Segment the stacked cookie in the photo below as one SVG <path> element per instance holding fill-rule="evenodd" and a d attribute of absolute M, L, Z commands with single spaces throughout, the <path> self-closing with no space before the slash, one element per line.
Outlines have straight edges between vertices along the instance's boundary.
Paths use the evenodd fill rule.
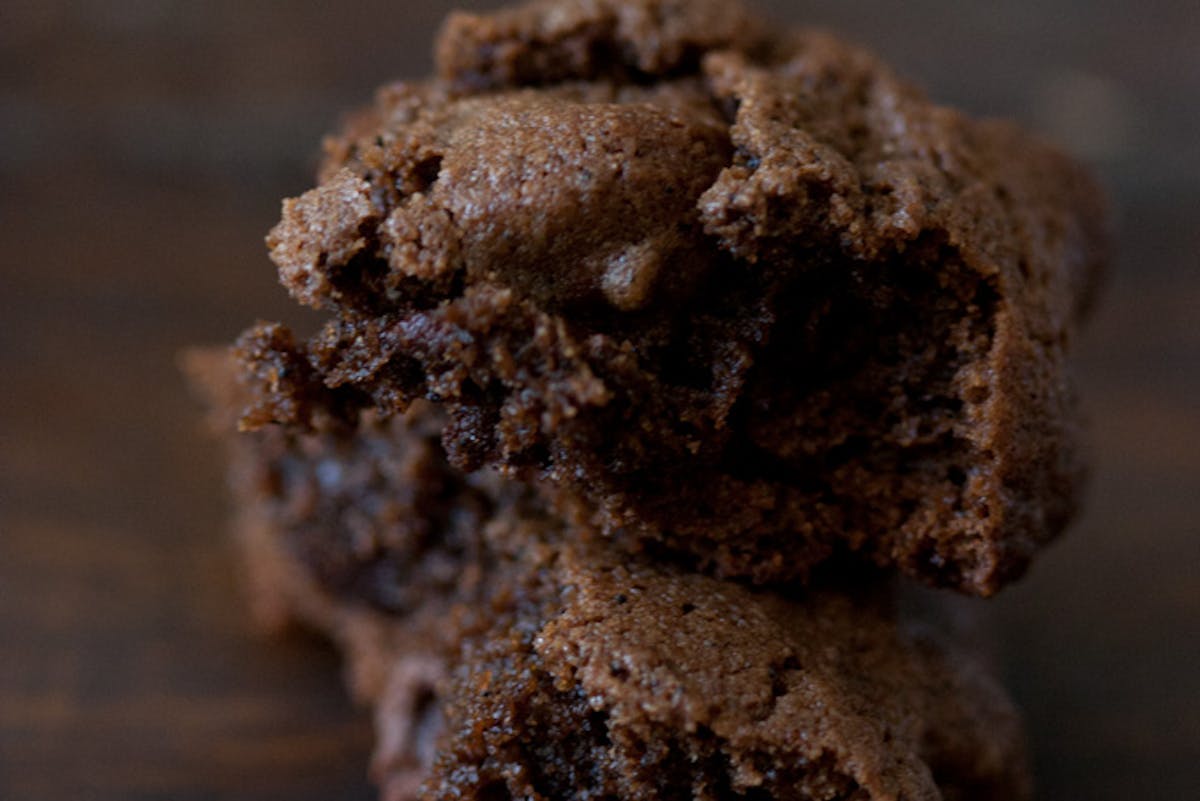
<path fill-rule="evenodd" d="M 309 621 L 345 646 L 355 691 L 375 705 L 380 738 L 374 767 L 386 798 L 777 799 L 1021 798 L 1027 793 L 1019 726 L 1009 703 L 968 649 L 897 602 L 895 574 L 983 596 L 1013 580 L 1070 519 L 1082 474 L 1074 396 L 1064 368 L 1070 342 L 1089 305 L 1102 257 L 1103 217 L 1092 182 L 1070 160 L 1003 123 L 975 121 L 933 104 L 869 55 L 824 34 L 774 32 L 734 4 L 712 0 L 557 0 L 483 16 L 451 15 L 437 43 L 437 77 L 387 87 L 327 145 L 317 188 L 286 204 L 268 243 L 284 284 L 297 300 L 329 313 L 323 329 L 303 341 L 279 324 L 251 328 L 232 351 L 195 357 L 192 366 L 230 443 L 240 534 L 264 619 Z"/>

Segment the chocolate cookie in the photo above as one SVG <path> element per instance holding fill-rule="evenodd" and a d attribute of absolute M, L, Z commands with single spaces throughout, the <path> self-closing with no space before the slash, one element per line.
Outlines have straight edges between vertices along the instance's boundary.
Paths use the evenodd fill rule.
<path fill-rule="evenodd" d="M 948 646 L 938 631 L 894 607 L 889 586 L 825 578 L 819 586 L 790 595 L 754 590 L 620 552 L 609 540 L 569 531 L 522 488 L 497 479 L 457 477 L 431 438 L 437 412 L 418 405 L 405 417 L 308 435 L 271 427 L 252 434 L 233 434 L 229 412 L 218 416 L 234 452 L 233 485 L 239 499 L 239 532 L 261 610 L 276 623 L 294 617 L 330 633 L 345 649 L 356 694 L 374 705 L 379 738 L 373 769 L 387 799 L 818 799 L 1021 799 L 1029 792 L 1017 715 L 977 658 Z M 201 360 L 198 369 L 238 411 L 241 399 L 223 358 Z"/>
<path fill-rule="evenodd" d="M 817 588 L 796 599 L 751 592 L 741 586 L 621 557 L 607 545 L 590 548 L 573 545 L 517 586 L 514 604 L 483 637 L 466 640 L 443 701 L 446 733 L 426 787 L 433 798 L 712 799 L 1014 799 L 1028 796 L 1019 723 L 1006 697 L 981 669 L 911 621 L 899 621 L 883 597 Z"/>
<path fill-rule="evenodd" d="M 424 83 L 392 85 L 329 143 L 319 187 L 290 202 L 268 242 L 284 283 L 297 299 L 332 314 L 325 328 L 305 343 L 272 326 L 246 332 L 241 355 L 262 380 L 247 425 L 277 422 L 303 430 L 370 409 L 387 418 L 425 397 L 448 415 L 443 444 L 458 469 L 496 468 L 544 483 L 559 512 L 636 549 L 651 543 L 710 573 L 762 582 L 803 581 L 814 566 L 845 550 L 933 583 L 987 596 L 1021 574 L 1038 548 L 1061 531 L 1073 514 L 1083 469 L 1066 355 L 1092 296 L 1103 255 L 1103 212 L 1090 179 L 1065 156 L 1003 123 L 980 122 L 932 104 L 868 53 L 814 32 L 768 35 L 734 3 L 558 1 L 482 16 L 454 15 L 437 43 L 438 76 Z"/>

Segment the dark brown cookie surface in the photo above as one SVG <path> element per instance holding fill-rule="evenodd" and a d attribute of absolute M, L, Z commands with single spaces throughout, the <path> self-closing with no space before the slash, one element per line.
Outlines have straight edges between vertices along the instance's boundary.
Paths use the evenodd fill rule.
<path fill-rule="evenodd" d="M 373 768 L 387 798 L 700 799 L 1020 799 L 1027 793 L 1020 728 L 1014 712 L 979 660 L 948 645 L 938 632 L 892 606 L 890 586 L 837 581 L 791 596 L 755 590 L 622 553 L 606 540 L 568 533 L 520 487 L 456 475 L 429 435 L 439 421 L 429 406 L 390 421 L 316 434 L 297 434 L 276 428 L 235 435 L 230 425 L 242 399 L 235 383 L 222 390 L 234 405 L 221 416 L 234 453 L 233 479 L 240 510 L 239 534 L 259 603 L 276 620 L 295 616 L 326 631 L 344 647 L 355 692 L 374 705 L 379 739 Z M 210 383 L 229 379 L 229 362 L 217 356 L 203 369 Z M 446 510 L 462 509 L 470 524 L 448 521 Z"/>
<path fill-rule="evenodd" d="M 274 331 L 249 331 L 242 350 L 254 365 L 303 364 L 304 379 L 264 383 L 254 421 L 300 424 L 370 406 L 393 415 L 421 396 L 443 405 L 449 417 L 444 444 L 460 469 L 494 466 L 547 481 L 561 511 L 629 543 L 657 542 L 718 575 L 772 582 L 801 579 L 837 551 L 849 550 L 937 584 L 988 595 L 1022 572 L 1038 547 L 1061 531 L 1072 515 L 1082 473 L 1075 404 L 1064 359 L 1100 269 L 1103 221 L 1091 181 L 1065 157 L 1003 124 L 975 121 L 930 103 L 871 56 L 822 34 L 764 37 L 724 4 L 557 2 L 486 17 L 455 17 L 439 45 L 439 78 L 426 84 L 391 87 L 330 146 L 320 187 L 289 203 L 269 241 L 284 282 L 298 299 L 334 313 L 324 330 L 305 344 L 287 343 Z"/>
<path fill-rule="evenodd" d="M 534 597 L 547 597 L 540 609 L 525 600 L 482 640 L 468 640 L 445 706 L 447 737 L 429 784 L 433 797 L 492 797 L 682 799 L 1025 798 L 1019 725 L 1002 693 L 970 662 L 952 654 L 931 634 L 899 624 L 879 590 L 851 596 L 823 589 L 790 600 L 678 570 L 615 558 L 608 548 L 566 548 L 553 565 L 522 585 Z"/>

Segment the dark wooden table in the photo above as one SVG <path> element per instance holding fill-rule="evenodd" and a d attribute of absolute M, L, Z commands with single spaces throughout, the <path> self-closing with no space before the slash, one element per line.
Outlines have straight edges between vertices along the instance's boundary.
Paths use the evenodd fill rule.
<path fill-rule="evenodd" d="M 0 799 L 338 799 L 374 797 L 365 775 L 371 723 L 339 691 L 336 656 L 315 640 L 264 641 L 246 620 L 224 531 L 226 512 L 218 454 L 199 434 L 198 415 L 176 371 L 176 353 L 188 344 L 225 342 L 255 318 L 297 318 L 277 286 L 260 239 L 276 217 L 279 198 L 305 189 L 320 133 L 384 79 L 426 71 L 429 37 L 443 9 L 379 0 L 352 3 L 64 1 L 5 4 L 0 35 Z M 1088 512 L 1023 583 L 987 606 L 1003 636 L 1009 683 L 1028 716 L 1043 799 L 1192 799 L 1200 797 L 1200 19 L 1193 2 L 1048 0 L 984 4 L 945 0 L 890 4 L 863 1 L 817 4 L 804 11 L 779 0 L 775 13 L 853 31 L 944 100 L 984 113 L 1010 115 L 1063 140 L 1095 164 L 1111 185 L 1121 221 L 1120 255 L 1102 311 L 1081 350 L 1080 366 L 1094 425 L 1096 469 Z"/>

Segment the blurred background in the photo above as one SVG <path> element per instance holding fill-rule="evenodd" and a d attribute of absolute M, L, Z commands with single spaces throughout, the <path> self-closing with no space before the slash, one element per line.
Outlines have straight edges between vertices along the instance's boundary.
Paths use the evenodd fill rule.
<path fill-rule="evenodd" d="M 225 534 L 227 510 L 217 448 L 205 440 L 175 362 L 182 347 L 226 342 L 257 318 L 295 320 L 298 312 L 277 285 L 261 239 L 277 217 L 280 199 L 308 188 L 321 135 L 384 80 L 428 72 L 430 39 L 449 5 L 372 0 L 338 3 L 214 0 L 6 0 L 0 13 L 0 799 L 369 799 L 370 720 L 339 691 L 336 655 L 315 641 L 264 642 L 244 615 Z M 1042 799 L 1195 799 L 1200 795 L 1200 17 L 1195 0 L 1011 0 L 1002 4 L 955 0 L 760 2 L 779 19 L 833 27 L 874 48 L 939 99 L 980 114 L 1009 116 L 1058 140 L 1093 165 L 1111 188 L 1119 231 L 1119 254 L 1103 305 L 1078 355 L 1094 429 L 1095 475 L 1087 513 L 1021 584 L 986 606 L 1002 637 L 1007 681 L 1027 715 Z"/>

